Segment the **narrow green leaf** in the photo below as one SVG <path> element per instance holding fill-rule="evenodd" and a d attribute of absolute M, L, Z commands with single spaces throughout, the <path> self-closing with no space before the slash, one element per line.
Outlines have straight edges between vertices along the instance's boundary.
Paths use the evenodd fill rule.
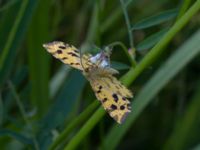
<path fill-rule="evenodd" d="M 28 144 L 29 145 L 33 145 L 33 141 L 29 138 L 28 138 L 23 135 L 18 133 L 11 130 L 6 129 L 2 129 L 1 131 L 0 129 L 0 136 L 9 136 L 16 139 L 17 140 L 26 145 Z"/>
<path fill-rule="evenodd" d="M 115 61 L 111 61 L 111 66 L 117 70 L 123 70 L 131 68 L 129 67 L 131 66 L 129 66 L 126 64 L 119 62 Z"/>
<path fill-rule="evenodd" d="M 133 110 L 129 116 L 124 124 L 120 126 L 114 126 L 110 131 L 106 139 L 105 139 L 103 147 L 110 150 L 115 149 L 120 142 L 120 141 L 123 137 L 130 127 L 145 108 L 153 99 L 158 93 L 174 76 L 198 54 L 200 53 L 199 41 L 200 35 L 200 31 L 199 31 L 193 36 L 169 58 L 166 62 L 155 74 L 144 87 L 134 100 L 132 104 L 132 110 Z"/>
<path fill-rule="evenodd" d="M 157 25 L 170 20 L 176 17 L 177 13 L 177 9 L 171 9 L 173 10 L 168 10 L 160 13 L 156 15 L 146 18 L 142 20 L 137 23 L 136 22 L 132 28 L 132 30 L 136 30 L 143 29 Z"/>
<path fill-rule="evenodd" d="M 52 78 L 50 84 L 50 96 L 51 100 L 53 97 L 54 99 L 56 95 L 61 87 L 63 83 L 64 81 L 65 83 L 66 78 L 68 75 L 71 69 L 70 67 L 64 64 L 65 65 L 63 65 L 58 69 L 56 73 Z"/>
<path fill-rule="evenodd" d="M 141 51 L 146 50 L 152 48 L 165 34 L 168 30 L 168 28 L 166 28 L 162 30 L 151 35 L 145 39 L 136 46 L 136 50 L 140 52 L 143 52 Z"/>

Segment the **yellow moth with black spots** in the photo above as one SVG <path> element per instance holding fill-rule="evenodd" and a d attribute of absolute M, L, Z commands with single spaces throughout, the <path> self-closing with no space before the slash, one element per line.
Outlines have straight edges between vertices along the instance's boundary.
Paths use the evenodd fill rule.
<path fill-rule="evenodd" d="M 83 74 L 90 83 L 92 88 L 94 91 L 97 98 L 101 103 L 104 109 L 108 112 L 110 116 L 116 120 L 117 122 L 121 124 L 125 119 L 127 115 L 131 110 L 129 99 L 133 97 L 132 93 L 113 76 L 113 75 L 118 73 L 118 71 L 110 67 L 109 56 L 110 58 L 110 53 L 104 52 L 106 51 L 102 51 L 94 56 L 90 54 L 85 55 L 87 54 L 80 55 L 80 51 L 76 48 L 75 47 L 65 43 L 64 42 L 54 41 L 54 42 L 43 44 L 43 47 L 47 49 L 47 51 L 53 55 L 55 57 L 60 60 L 64 63 L 82 71 Z"/>

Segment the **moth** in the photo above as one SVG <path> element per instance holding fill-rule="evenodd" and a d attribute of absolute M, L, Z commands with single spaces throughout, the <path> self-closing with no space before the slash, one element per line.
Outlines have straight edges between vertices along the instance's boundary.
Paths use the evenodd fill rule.
<path fill-rule="evenodd" d="M 56 58 L 60 60 L 65 64 L 70 65 L 70 66 L 79 70 L 83 72 L 82 73 L 86 78 L 89 82 L 97 98 L 101 103 L 104 109 L 108 112 L 110 116 L 120 124 L 123 123 L 128 114 L 132 111 L 131 110 L 129 99 L 133 97 L 133 96 L 130 90 L 129 90 L 113 76 L 119 72 L 113 68 L 111 68 L 110 63 L 110 53 L 105 51 L 102 51 L 93 56 L 90 54 L 85 54 L 81 55 L 79 50 L 73 46 L 59 41 L 54 41 L 54 42 L 43 44 L 43 47 Z"/>

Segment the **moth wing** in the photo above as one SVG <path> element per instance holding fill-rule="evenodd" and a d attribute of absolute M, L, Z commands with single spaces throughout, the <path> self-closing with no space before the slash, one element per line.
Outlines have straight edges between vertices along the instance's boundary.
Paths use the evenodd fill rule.
<path fill-rule="evenodd" d="M 43 47 L 56 58 L 60 60 L 65 64 L 70 65 L 70 66 L 80 70 L 84 70 L 83 69 L 82 65 L 83 64 L 84 67 L 87 67 L 90 63 L 89 59 L 89 55 L 83 55 L 80 59 L 80 53 L 78 49 L 73 46 L 70 46 L 70 45 L 63 42 L 57 41 L 55 41 L 50 43 L 44 44 L 43 43 Z M 81 60 L 82 62 L 82 64 L 81 65 Z"/>
<path fill-rule="evenodd" d="M 130 103 L 128 99 L 133 97 L 131 92 L 116 79 L 116 78 L 112 76 L 109 76 L 105 77 L 100 77 L 92 79 L 89 79 L 91 86 L 94 91 L 97 98 L 101 103 L 104 109 L 108 112 L 111 117 L 119 123 L 122 124 L 125 119 L 126 118 L 128 113 L 131 112 Z"/>

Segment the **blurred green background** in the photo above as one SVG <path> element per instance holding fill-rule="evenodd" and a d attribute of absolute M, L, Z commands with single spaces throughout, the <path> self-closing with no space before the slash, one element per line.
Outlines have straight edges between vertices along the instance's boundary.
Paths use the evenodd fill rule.
<path fill-rule="evenodd" d="M 63 149 L 67 150 L 76 149 L 95 149 L 152 150 L 162 149 L 167 150 L 200 150 L 200 144 L 200 56 L 200 33 L 199 29 L 200 23 L 200 0 L 119 0 L 113 1 L 99 0 L 0 0 L 0 150 L 21 150 L 25 149 L 44 150 Z M 113 46 L 113 52 L 111 59 L 113 67 L 119 70 L 120 74 L 117 76 L 134 94 L 132 101 L 132 111 L 123 125 L 118 125 L 101 107 L 89 85 L 80 72 L 65 65 L 51 56 L 42 46 L 43 43 L 60 40 L 73 45 L 85 52 L 96 53 L 106 46 Z"/>

